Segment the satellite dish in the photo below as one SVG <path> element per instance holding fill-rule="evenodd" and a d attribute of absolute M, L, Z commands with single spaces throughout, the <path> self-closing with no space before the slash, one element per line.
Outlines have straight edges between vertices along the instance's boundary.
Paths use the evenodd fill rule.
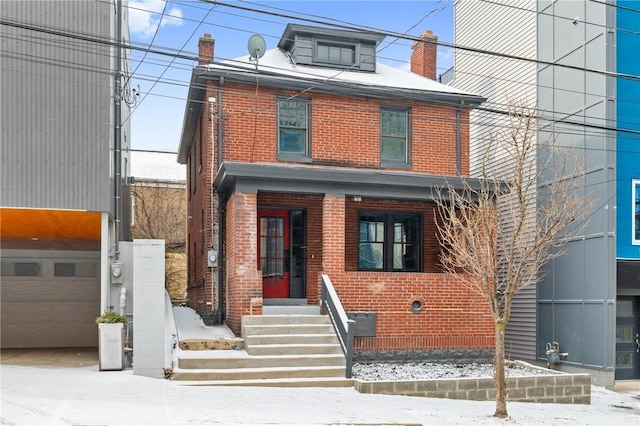
<path fill-rule="evenodd" d="M 258 34 L 254 34 L 249 38 L 248 43 L 248 50 L 250 57 L 254 59 L 258 59 L 262 57 L 266 50 L 266 45 L 265 41 L 262 36 Z"/>

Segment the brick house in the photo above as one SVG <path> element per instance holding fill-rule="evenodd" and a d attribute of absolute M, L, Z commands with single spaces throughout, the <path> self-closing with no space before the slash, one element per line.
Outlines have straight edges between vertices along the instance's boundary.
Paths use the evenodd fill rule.
<path fill-rule="evenodd" d="M 214 41 L 207 33 L 199 42 L 200 65 L 193 70 L 177 160 L 187 166 L 188 211 L 187 242 L 188 266 L 188 303 L 207 320 L 225 323 L 239 335 L 242 315 L 259 314 L 269 306 L 284 304 L 318 305 L 322 273 L 330 276 L 346 312 L 371 319 L 372 329 L 355 337 L 355 349 L 361 356 L 406 353 L 430 354 L 465 353 L 487 356 L 493 346 L 493 324 L 483 298 L 453 283 L 453 277 L 441 273 L 438 257 L 440 249 L 436 236 L 434 189 L 447 183 L 456 186 L 468 175 L 469 110 L 483 102 L 482 97 L 436 83 L 436 37 L 427 31 L 413 46 L 410 73 L 376 62 L 376 46 L 385 38 L 378 33 L 349 31 L 289 24 L 276 47 L 257 59 L 247 56 L 224 62 L 214 61 Z"/>

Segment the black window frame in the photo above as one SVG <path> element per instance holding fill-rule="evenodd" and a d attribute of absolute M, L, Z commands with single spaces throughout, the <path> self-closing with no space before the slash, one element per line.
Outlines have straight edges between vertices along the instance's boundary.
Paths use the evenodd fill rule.
<path fill-rule="evenodd" d="M 334 67 L 357 70 L 360 70 L 360 60 L 359 62 L 360 54 L 360 43 L 345 41 L 333 40 L 322 38 L 313 38 L 313 63 L 320 65 L 330 65 Z M 327 48 L 348 49 L 352 51 L 353 57 L 352 61 L 332 60 L 330 58 L 324 59 L 319 56 L 320 50 L 320 46 L 326 46 Z"/>
<path fill-rule="evenodd" d="M 407 106 L 385 105 L 380 105 L 380 162 L 383 167 L 411 168 L 411 142 L 412 130 L 411 126 L 412 116 L 411 108 Z M 384 115 L 386 113 L 403 113 L 405 116 L 405 130 L 404 143 L 405 151 L 404 160 L 390 159 L 384 159 L 384 138 L 390 138 L 403 139 L 397 135 L 385 134 Z"/>
<path fill-rule="evenodd" d="M 310 163 L 311 159 L 311 99 L 304 97 L 297 97 L 293 99 L 283 96 L 279 96 L 277 99 L 277 136 L 276 141 L 277 159 L 280 161 L 292 161 Z M 281 151 L 281 128 L 300 129 L 299 127 L 287 126 L 281 126 L 281 102 L 290 102 L 304 104 L 306 108 L 305 147 L 304 152 L 300 153 Z"/>
<path fill-rule="evenodd" d="M 390 272 L 423 272 L 424 228 L 424 215 L 419 212 L 391 212 L 369 211 L 358 211 L 357 263 L 359 271 Z M 363 250 L 367 250 L 363 244 L 367 244 L 382 245 L 381 253 L 382 257 L 382 263 L 381 267 L 368 267 L 362 266 L 362 257 L 366 261 L 366 255 L 363 255 Z M 395 224 L 403 220 L 412 220 L 415 227 L 413 233 L 417 241 L 411 240 L 402 242 L 394 240 L 394 230 Z M 394 265 L 394 246 L 401 245 L 413 246 L 414 254 L 408 260 L 413 259 L 413 266 L 408 266 L 403 262 L 403 266 L 399 268 Z M 361 226 L 365 218 L 369 218 L 368 222 L 383 222 L 382 236 L 376 235 L 363 241 L 363 236 Z M 370 265 L 377 261 L 377 258 L 371 257 Z"/>

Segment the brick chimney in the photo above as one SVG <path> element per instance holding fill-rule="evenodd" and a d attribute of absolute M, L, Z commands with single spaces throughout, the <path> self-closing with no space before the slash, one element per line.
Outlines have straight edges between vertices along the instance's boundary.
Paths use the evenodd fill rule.
<path fill-rule="evenodd" d="M 436 43 L 438 39 L 430 30 L 423 33 L 420 37 L 421 41 L 415 41 L 412 46 L 411 67 L 411 71 L 417 74 L 436 80 L 436 59 L 437 47 Z"/>
<path fill-rule="evenodd" d="M 204 36 L 199 39 L 198 48 L 199 65 L 205 65 L 209 64 L 213 62 L 214 54 L 214 50 L 215 40 L 211 38 L 210 34 L 205 33 Z"/>

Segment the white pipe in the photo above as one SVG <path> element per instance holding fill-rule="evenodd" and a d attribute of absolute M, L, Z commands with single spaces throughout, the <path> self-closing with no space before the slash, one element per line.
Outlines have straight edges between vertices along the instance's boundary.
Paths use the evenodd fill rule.
<path fill-rule="evenodd" d="M 119 302 L 119 314 L 122 315 L 126 315 L 126 308 L 127 292 L 127 288 L 123 286 L 120 291 Z"/>
<path fill-rule="evenodd" d="M 109 218 L 108 213 L 101 213 L 101 254 L 100 281 L 101 285 L 100 310 L 99 314 L 105 313 L 110 303 L 110 259 L 109 255 L 111 240 L 111 236 L 109 224 Z"/>

